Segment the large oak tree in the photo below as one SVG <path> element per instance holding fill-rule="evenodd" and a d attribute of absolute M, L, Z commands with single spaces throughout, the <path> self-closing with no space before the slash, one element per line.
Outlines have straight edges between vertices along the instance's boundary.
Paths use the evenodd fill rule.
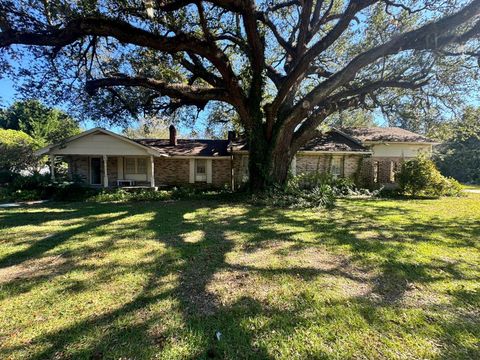
<path fill-rule="evenodd" d="M 152 113 L 195 107 L 201 109 L 213 102 L 234 111 L 249 140 L 251 187 L 256 190 L 285 181 L 291 160 L 297 150 L 312 137 L 316 128 L 330 115 L 353 108 L 379 108 L 387 112 L 399 107 L 404 98 L 421 94 L 420 106 L 446 99 L 466 86 L 478 71 L 472 60 L 478 60 L 478 46 L 480 1 L 442 0 L 292 0 L 270 1 L 238 0 L 180 0 L 52 1 L 1 1 L 0 6 L 0 70 L 14 73 L 25 80 L 24 92 L 42 93 L 82 105 L 89 116 L 120 119 L 143 112 Z M 78 91 L 83 87 L 88 98 Z"/>

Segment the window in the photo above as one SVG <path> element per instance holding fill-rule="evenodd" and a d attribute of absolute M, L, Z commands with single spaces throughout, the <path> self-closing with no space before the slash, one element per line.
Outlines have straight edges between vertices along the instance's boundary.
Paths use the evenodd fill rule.
<path fill-rule="evenodd" d="M 145 158 L 138 158 L 137 161 L 137 173 L 142 174 L 146 174 L 147 170 L 147 162 Z"/>
<path fill-rule="evenodd" d="M 207 181 L 206 164 L 206 160 L 204 159 L 196 159 L 195 162 L 195 181 L 198 182 L 205 182 Z"/>
<path fill-rule="evenodd" d="M 125 173 L 130 174 L 146 174 L 147 172 L 147 160 L 144 158 L 125 158 Z"/>
<path fill-rule="evenodd" d="M 125 172 L 131 174 L 137 173 L 136 172 L 135 158 L 126 158 L 125 161 Z"/>
<path fill-rule="evenodd" d="M 331 167 L 330 171 L 333 176 L 336 177 L 340 177 L 342 174 L 342 158 L 340 157 L 333 157 L 331 161 Z"/>

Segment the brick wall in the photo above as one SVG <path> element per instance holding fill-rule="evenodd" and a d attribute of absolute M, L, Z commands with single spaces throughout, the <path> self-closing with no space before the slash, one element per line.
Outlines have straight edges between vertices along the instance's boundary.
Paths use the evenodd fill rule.
<path fill-rule="evenodd" d="M 363 186 L 371 188 L 377 188 L 381 186 L 392 187 L 396 186 L 395 173 L 399 171 L 402 163 L 405 159 L 400 157 L 370 157 L 363 160 L 361 165 L 361 169 L 359 174 L 359 178 Z"/>
<path fill-rule="evenodd" d="M 190 159 L 168 158 L 160 157 L 162 158 L 155 158 L 155 179 L 156 185 L 182 185 L 199 186 L 203 187 L 205 186 L 222 187 L 230 184 L 230 159 L 212 159 L 212 184 L 198 183 L 190 184 L 189 180 L 190 166 Z"/>
<path fill-rule="evenodd" d="M 231 182 L 231 159 L 212 159 L 212 186 L 219 187 L 230 186 Z"/>
<path fill-rule="evenodd" d="M 313 155 L 300 154 L 296 156 L 296 174 L 316 172 L 321 173 L 326 173 L 330 172 L 331 163 L 332 155 L 329 154 Z M 342 157 L 343 171 L 343 176 L 353 178 L 356 174 L 359 168 L 363 155 L 355 155 L 339 155 Z"/>
<path fill-rule="evenodd" d="M 331 155 L 296 155 L 296 172 L 297 174 L 317 172 L 318 173 L 323 173 L 327 172 L 330 167 L 330 163 Z"/>
<path fill-rule="evenodd" d="M 167 158 L 163 157 L 157 158 L 156 156 L 154 163 L 155 183 L 158 185 L 184 185 L 189 184 L 189 159 L 183 159 Z"/>
<path fill-rule="evenodd" d="M 89 178 L 89 157 L 85 156 L 71 156 L 70 158 L 69 167 L 69 171 L 72 175 L 80 178 L 83 182 L 87 184 L 90 183 Z"/>

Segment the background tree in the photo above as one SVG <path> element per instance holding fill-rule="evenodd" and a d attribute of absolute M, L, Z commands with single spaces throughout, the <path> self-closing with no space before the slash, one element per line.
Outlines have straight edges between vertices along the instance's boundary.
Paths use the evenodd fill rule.
<path fill-rule="evenodd" d="M 448 107 L 461 91 L 465 91 L 473 87 L 477 71 L 480 0 L 286 0 L 277 2 L 246 0 L 85 1 L 77 2 L 37 2 L 0 0 L 0 46 L 3 50 L 0 67 L 24 79 L 23 92 L 69 102 L 84 115 L 118 123 L 135 116 L 178 111 L 187 108 L 208 109 L 209 103 L 223 103 L 234 110 L 249 139 L 250 155 L 249 162 L 251 187 L 256 190 L 285 181 L 290 162 L 297 150 L 313 136 L 313 130 L 335 113 L 351 109 L 380 109 L 386 114 L 393 114 L 414 99 L 426 109 Z"/>
<path fill-rule="evenodd" d="M 34 152 L 38 147 L 38 143 L 29 135 L 21 131 L 0 129 L 0 172 L 3 178 L 4 174 L 18 173 L 24 170 L 32 170 L 36 167 L 38 159 L 34 156 Z"/>
<path fill-rule="evenodd" d="M 58 143 L 69 137 L 79 133 L 80 131 L 78 122 L 61 110 L 47 107 L 37 100 L 26 100 L 24 101 L 17 101 L 0 113 L 0 128 L 15 130 L 20 130 L 27 134 L 36 140 L 38 145 L 43 146 L 54 143 Z"/>
<path fill-rule="evenodd" d="M 438 139 L 443 143 L 438 146 L 434 155 L 434 160 L 438 168 L 444 175 L 452 177 L 461 182 L 468 183 L 480 183 L 480 108 L 468 107 L 461 118 L 458 118 L 453 121 L 445 123 L 439 126 L 432 132 L 431 136 Z"/>
<path fill-rule="evenodd" d="M 128 137 L 137 139 L 142 138 L 153 138 L 168 139 L 169 137 L 168 123 L 165 119 L 158 117 L 152 118 L 145 118 L 138 121 L 138 123 L 123 130 L 123 134 Z"/>

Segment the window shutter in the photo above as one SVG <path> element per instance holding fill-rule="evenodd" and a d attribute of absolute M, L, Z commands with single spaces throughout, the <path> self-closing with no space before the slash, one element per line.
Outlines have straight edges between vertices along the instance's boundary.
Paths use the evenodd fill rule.
<path fill-rule="evenodd" d="M 206 164 L 206 169 L 207 183 L 210 184 L 212 183 L 212 159 L 207 159 Z"/>
<path fill-rule="evenodd" d="M 195 159 L 190 159 L 189 162 L 189 183 L 194 183 L 195 181 Z"/>

